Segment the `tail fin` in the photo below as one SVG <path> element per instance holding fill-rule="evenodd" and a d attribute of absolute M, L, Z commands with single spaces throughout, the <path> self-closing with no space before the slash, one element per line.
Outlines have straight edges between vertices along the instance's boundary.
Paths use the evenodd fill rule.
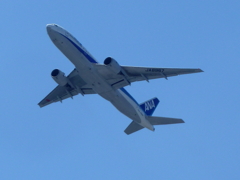
<path fill-rule="evenodd" d="M 139 105 L 145 113 L 146 115 L 151 116 L 155 110 L 160 101 L 159 102 L 158 98 L 154 97 L 156 98 L 153 98 Z"/>
<path fill-rule="evenodd" d="M 174 118 L 161 117 L 147 116 L 146 119 L 153 125 L 158 125 L 173 124 L 180 123 L 184 123 L 184 121 L 182 119 Z"/>

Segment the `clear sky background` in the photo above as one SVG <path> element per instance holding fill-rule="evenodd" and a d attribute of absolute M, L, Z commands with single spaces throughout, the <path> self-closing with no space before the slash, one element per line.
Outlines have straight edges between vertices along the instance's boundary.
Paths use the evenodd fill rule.
<path fill-rule="evenodd" d="M 34 1 L 30 0 L 18 1 L 11 1 L 1 0 L 0 5 L 1 26 L 0 31 L 0 77 L 1 90 L 0 113 L 0 180 L 42 179 L 46 180 L 59 179 L 150 179 L 154 180 L 165 179 L 240 179 L 240 94 L 240 1 L 234 0 L 227 1 L 219 0 L 197 1 L 186 0 L 178 1 L 164 1 L 160 0 L 146 1 L 108 0 L 96 1 Z M 196 74 L 173 77 L 168 80 L 163 79 L 134 83 L 126 88 L 139 103 L 157 96 L 161 101 L 154 115 L 159 116 L 182 118 L 187 123 L 177 125 L 157 126 L 155 133 L 145 129 L 128 136 L 123 131 L 131 121 L 119 112 L 108 102 L 97 95 L 76 96 L 74 100 L 70 99 L 66 100 L 62 103 L 55 103 L 40 109 L 37 104 L 57 85 L 50 77 L 51 70 L 58 68 L 67 74 L 71 72 L 74 67 L 53 44 L 46 33 L 46 27 L 47 23 L 56 23 L 62 26 L 77 38 L 101 64 L 107 56 L 113 56 L 121 65 L 165 67 L 200 68 L 206 72 Z"/>

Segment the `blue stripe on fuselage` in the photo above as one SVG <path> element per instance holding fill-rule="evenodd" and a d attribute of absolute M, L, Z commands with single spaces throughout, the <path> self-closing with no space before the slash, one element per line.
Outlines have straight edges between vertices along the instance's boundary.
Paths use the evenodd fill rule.
<path fill-rule="evenodd" d="M 118 89 L 120 90 L 125 94 L 131 99 L 139 106 L 139 105 L 135 99 L 123 88 Z"/>
<path fill-rule="evenodd" d="M 99 63 L 97 62 L 87 53 L 81 48 L 70 39 L 64 35 L 60 33 L 58 34 L 60 34 L 71 42 L 84 56 L 92 63 Z"/>

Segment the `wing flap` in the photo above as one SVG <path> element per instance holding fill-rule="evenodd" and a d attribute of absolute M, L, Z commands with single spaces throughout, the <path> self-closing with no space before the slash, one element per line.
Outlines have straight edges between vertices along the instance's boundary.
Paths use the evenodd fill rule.
<path fill-rule="evenodd" d="M 61 86 L 57 86 L 54 90 L 47 95 L 43 100 L 38 103 L 39 106 L 42 107 L 46 106 L 52 103 L 61 101 L 74 96 L 78 95 L 80 93 L 75 89 L 68 90 L 66 87 Z M 95 92 L 90 88 L 81 88 L 81 90 L 83 93 L 84 94 L 95 94 Z"/>

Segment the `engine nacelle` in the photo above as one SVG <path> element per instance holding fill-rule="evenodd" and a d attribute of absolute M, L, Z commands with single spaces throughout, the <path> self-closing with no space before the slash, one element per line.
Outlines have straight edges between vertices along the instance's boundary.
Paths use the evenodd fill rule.
<path fill-rule="evenodd" d="M 61 86 L 64 86 L 68 84 L 68 80 L 64 73 L 58 69 L 54 69 L 51 73 L 51 75 L 54 81 Z"/>
<path fill-rule="evenodd" d="M 121 71 L 121 67 L 117 62 L 116 60 L 110 57 L 108 57 L 104 60 L 104 64 L 108 66 L 110 70 L 116 74 L 119 74 Z"/>

